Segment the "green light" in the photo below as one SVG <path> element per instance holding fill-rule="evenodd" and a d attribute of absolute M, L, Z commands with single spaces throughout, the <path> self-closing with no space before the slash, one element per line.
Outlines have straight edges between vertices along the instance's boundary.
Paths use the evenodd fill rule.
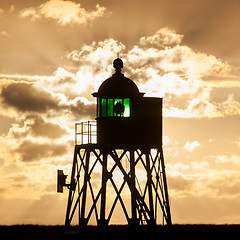
<path fill-rule="evenodd" d="M 100 100 L 101 105 L 100 110 L 101 108 L 101 112 L 100 116 L 103 117 L 130 117 L 130 98 L 118 99 L 109 99 L 101 98 L 101 102 Z M 122 108 L 121 110 L 121 105 L 123 105 Z M 118 108 L 120 107 L 120 109 Z M 120 106 L 119 105 L 120 103 Z"/>
<path fill-rule="evenodd" d="M 109 117 L 113 116 L 113 99 L 108 99 L 108 116 L 111 116 Z"/>
<path fill-rule="evenodd" d="M 126 117 L 130 117 L 130 99 L 129 98 L 125 98 L 124 101 L 124 112 L 123 116 Z"/>
<path fill-rule="evenodd" d="M 107 115 L 107 99 L 102 98 L 101 101 L 101 115 L 102 117 L 106 117 Z"/>
<path fill-rule="evenodd" d="M 122 103 L 122 99 L 114 99 L 114 105 L 118 102 Z"/>

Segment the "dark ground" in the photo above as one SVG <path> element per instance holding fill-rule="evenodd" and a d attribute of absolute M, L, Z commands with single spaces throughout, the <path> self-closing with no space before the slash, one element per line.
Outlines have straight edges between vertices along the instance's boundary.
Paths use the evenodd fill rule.
<path fill-rule="evenodd" d="M 227 237 L 227 239 L 240 239 L 240 225 L 173 225 L 172 227 L 162 226 L 157 226 L 151 229 L 147 228 L 130 229 L 126 226 L 115 225 L 109 226 L 109 228 L 105 230 L 100 229 L 96 227 L 89 227 L 85 232 L 75 233 L 78 229 L 77 227 L 73 227 L 73 231 L 66 233 L 64 226 L 51 226 L 29 225 L 15 225 L 11 226 L 0 226 L 0 239 L 15 239 L 17 240 L 22 239 L 26 240 L 30 239 L 37 240 L 59 240 L 84 239 L 88 238 L 88 239 L 104 237 L 104 239 L 110 239 L 122 237 L 126 239 L 148 238 L 146 239 L 153 238 L 159 239 L 171 237 L 171 236 L 183 239 L 183 238 L 200 239 L 200 237 L 204 237 L 206 239 L 216 239 L 222 237 Z"/>

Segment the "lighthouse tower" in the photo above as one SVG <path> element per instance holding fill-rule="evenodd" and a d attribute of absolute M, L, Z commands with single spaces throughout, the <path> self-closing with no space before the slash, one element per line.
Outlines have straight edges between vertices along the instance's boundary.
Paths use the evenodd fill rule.
<path fill-rule="evenodd" d="M 64 186 L 69 188 L 65 225 L 69 227 L 75 218 L 78 222 L 80 229 L 93 224 L 106 228 L 113 221 L 116 225 L 119 218 L 114 216 L 121 216 L 121 222 L 123 218 L 127 224 L 131 226 L 164 224 L 171 225 L 171 217 L 165 168 L 162 144 L 162 98 L 144 97 L 144 93 L 140 92 L 136 84 L 122 73 L 123 63 L 118 57 L 113 63 L 116 72 L 103 82 L 97 91 L 92 94 L 96 99 L 97 103 L 96 115 L 96 121 L 89 121 L 75 124 L 75 145 L 70 184 L 66 184 L 66 177 L 61 170 L 58 170 L 58 192 L 62 192 Z"/>

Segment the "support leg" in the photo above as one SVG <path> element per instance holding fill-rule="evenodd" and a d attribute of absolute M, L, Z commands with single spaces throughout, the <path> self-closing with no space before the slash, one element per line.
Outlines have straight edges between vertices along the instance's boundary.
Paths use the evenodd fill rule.
<path fill-rule="evenodd" d="M 150 220 L 149 224 L 151 225 L 155 225 L 156 223 L 155 219 L 154 218 L 154 211 L 153 202 L 152 185 L 152 174 L 150 164 L 150 150 L 148 150 L 145 152 L 146 160 L 146 164 L 147 178 L 147 182 L 148 194 L 149 200 L 150 216 Z"/>
<path fill-rule="evenodd" d="M 84 172 L 84 176 L 83 191 L 82 201 L 81 208 L 80 220 L 80 224 L 82 227 L 86 226 L 87 222 L 86 224 L 85 213 L 86 204 L 87 188 L 87 184 L 90 176 L 89 176 L 88 172 L 89 168 L 90 152 L 91 151 L 87 150 L 86 157 Z"/>
<path fill-rule="evenodd" d="M 137 225 L 138 224 L 136 212 L 136 198 L 135 175 L 135 163 L 134 150 L 130 150 L 130 182 L 131 200 L 131 205 L 132 219 L 132 223 L 133 225 Z"/>
<path fill-rule="evenodd" d="M 108 179 L 107 162 L 107 158 L 108 154 L 107 151 L 103 151 L 103 155 L 102 172 L 102 178 L 101 195 L 101 201 L 100 216 L 100 220 L 98 224 L 102 227 L 105 227 L 107 224 L 105 216 L 106 212 L 106 184 Z"/>
<path fill-rule="evenodd" d="M 72 197 L 73 193 L 75 190 L 75 175 L 77 160 L 77 151 L 78 151 L 76 146 L 75 145 L 74 153 L 72 169 L 71 179 L 69 191 L 67 207 L 65 222 L 65 227 L 68 228 L 70 227 L 70 222 L 71 222 L 70 218 L 70 214 L 72 203 Z"/>
<path fill-rule="evenodd" d="M 171 226 L 172 224 L 170 208 L 168 193 L 168 189 L 167 184 L 165 168 L 163 152 L 162 147 L 160 153 L 161 154 L 160 159 L 162 171 L 162 176 L 164 188 L 165 207 L 167 216 L 166 223 L 167 221 L 167 225 Z"/>

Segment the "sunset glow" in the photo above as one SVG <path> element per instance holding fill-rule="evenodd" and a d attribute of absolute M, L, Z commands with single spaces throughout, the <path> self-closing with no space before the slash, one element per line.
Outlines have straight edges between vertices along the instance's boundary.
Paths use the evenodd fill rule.
<path fill-rule="evenodd" d="M 3 0 L 0 4 L 0 133 L 0 224 L 64 224 L 67 199 L 67 188 L 62 195 L 56 192 L 56 169 L 63 169 L 65 174 L 70 175 L 74 149 L 74 122 L 96 119 L 96 102 L 91 94 L 97 90 L 102 82 L 113 74 L 112 62 L 119 54 L 124 64 L 122 71 L 126 77 L 132 79 L 146 96 L 163 97 L 163 118 L 164 151 L 173 223 L 223 223 L 240 223 L 240 58 L 239 1 L 199 0 L 170 0 L 112 1 L 98 0 L 31 0 L 11 1 Z M 130 108 L 125 107 L 124 118 L 131 115 Z M 128 107 L 128 100 L 119 99 Z"/>

